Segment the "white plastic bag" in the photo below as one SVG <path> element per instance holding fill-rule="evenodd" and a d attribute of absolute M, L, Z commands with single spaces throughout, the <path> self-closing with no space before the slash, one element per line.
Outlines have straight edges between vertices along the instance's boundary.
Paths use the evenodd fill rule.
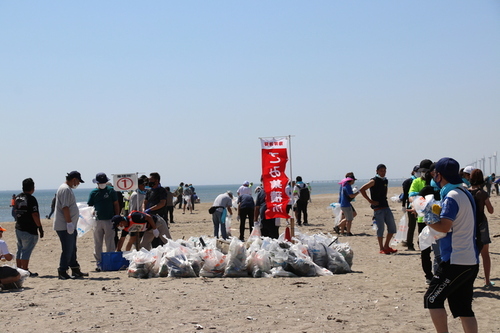
<path fill-rule="evenodd" d="M 400 220 L 396 235 L 394 236 L 392 240 L 391 245 L 396 245 L 402 242 L 402 241 L 406 241 L 408 229 L 408 223 L 407 214 L 405 213 Z"/>
<path fill-rule="evenodd" d="M 431 245 L 436 243 L 436 240 L 438 240 L 446 236 L 447 233 L 441 232 L 439 232 L 433 229 L 428 226 L 426 226 L 419 235 L 419 246 L 421 251 L 425 250 L 426 249 L 431 246 Z"/>
<path fill-rule="evenodd" d="M 334 226 L 338 226 L 340 223 L 342 214 L 341 207 L 340 203 L 331 203 L 330 206 L 332 208 L 335 219 L 334 220 Z"/>
<path fill-rule="evenodd" d="M 80 202 L 76 204 L 79 209 L 79 219 L 77 225 L 77 231 L 78 237 L 82 237 L 86 233 L 92 229 L 96 224 L 96 220 L 94 216 L 94 206 L 88 206 L 86 203 Z"/>

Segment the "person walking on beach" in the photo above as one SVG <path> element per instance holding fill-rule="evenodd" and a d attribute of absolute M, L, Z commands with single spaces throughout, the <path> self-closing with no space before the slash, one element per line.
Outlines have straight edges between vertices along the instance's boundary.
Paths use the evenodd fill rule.
<path fill-rule="evenodd" d="M 212 219 L 214 228 L 214 235 L 217 239 L 219 236 L 219 226 L 221 231 L 221 235 L 224 240 L 228 238 L 225 221 L 228 211 L 231 216 L 232 214 L 232 203 L 233 195 L 231 191 L 226 191 L 228 192 L 218 195 L 214 201 L 210 211 L 212 215 Z"/>
<path fill-rule="evenodd" d="M 103 241 L 106 246 L 107 252 L 114 252 L 116 248 L 115 237 L 115 232 L 111 220 L 113 216 L 118 215 L 121 211 L 116 191 L 112 187 L 108 185 L 109 179 L 105 173 L 98 173 L 93 181 L 93 183 L 97 184 L 97 187 L 90 192 L 87 204 L 95 207 L 96 220 L 96 224 L 93 229 L 94 237 L 94 256 L 96 260 L 96 271 L 99 272 L 102 270 L 101 263 L 102 260 L 101 255 L 103 251 Z"/>
<path fill-rule="evenodd" d="M 356 179 L 353 173 L 351 172 L 346 174 L 346 178 L 343 179 L 339 184 L 341 185 L 339 197 L 339 201 L 341 208 L 342 213 L 344 218 L 340 221 L 339 225 L 333 229 L 338 233 L 342 233 L 342 235 L 353 236 L 352 231 L 351 233 L 352 222 L 356 214 L 351 202 L 359 193 L 359 191 L 353 193 L 352 185 L 354 185 Z"/>
<path fill-rule="evenodd" d="M 50 213 L 45 217 L 50 220 L 51 217 L 55 210 L 55 205 L 56 197 L 54 194 L 54 197 L 51 202 L 51 208 Z"/>
<path fill-rule="evenodd" d="M 309 189 L 306 184 L 302 181 L 302 177 L 297 175 L 296 180 L 296 184 L 294 188 L 293 193 L 296 199 L 296 212 L 297 222 L 300 227 L 302 224 L 302 214 L 304 219 L 303 225 L 308 226 L 308 215 L 307 208 L 309 201 L 310 197 L 310 193 Z"/>
<path fill-rule="evenodd" d="M 192 201 L 192 193 L 193 193 L 189 185 L 190 184 L 185 184 L 183 191 L 183 197 L 184 203 L 183 214 L 185 214 L 186 208 L 191 211 L 191 215 L 192 213 L 192 208 L 193 210 Z"/>
<path fill-rule="evenodd" d="M 18 267 L 28 271 L 30 277 L 35 277 L 39 274 L 29 271 L 29 262 L 31 254 L 37 243 L 40 234 L 40 238 L 44 238 L 44 231 L 41 223 L 37 199 L 32 195 L 35 191 L 35 184 L 32 178 L 23 179 L 22 186 L 23 192 L 16 196 L 16 223 L 15 228 L 17 240 L 17 246 L 16 263 Z"/>
<path fill-rule="evenodd" d="M 482 172 L 479 168 L 472 171 L 470 178 L 471 187 L 470 191 L 474 198 L 476 206 L 476 220 L 478 224 L 481 237 L 481 242 L 483 246 L 481 250 L 481 255 L 484 271 L 485 287 L 490 287 L 494 286 L 494 282 L 490 281 L 491 263 L 491 259 L 489 253 L 489 245 L 491 242 L 489 231 L 488 221 L 485 212 L 485 207 L 489 214 L 493 214 L 494 210 L 487 192 L 483 190 L 482 186 L 484 185 L 484 177 Z"/>
<path fill-rule="evenodd" d="M 374 212 L 374 217 L 377 224 L 377 237 L 379 248 L 381 254 L 389 254 L 397 252 L 397 250 L 390 247 L 390 243 L 393 236 L 396 232 L 396 227 L 393 215 L 389 207 L 387 198 L 388 182 L 386 175 L 387 167 L 383 164 L 379 164 L 376 168 L 376 176 L 370 179 L 370 181 L 362 186 L 359 190 L 361 194 L 369 203 Z M 383 237 L 385 226 L 387 224 L 387 234 L 385 244 L 383 241 Z M 366 192 L 369 188 L 370 192 L 370 198 Z"/>
<path fill-rule="evenodd" d="M 81 272 L 79 264 L 77 260 L 77 235 L 76 230 L 79 217 L 79 210 L 76 204 L 76 199 L 73 190 L 77 188 L 80 183 L 84 183 L 78 171 L 72 171 L 66 175 L 66 180 L 58 189 L 56 195 L 56 210 L 53 225 L 53 229 L 56 231 L 61 243 L 62 252 L 61 253 L 58 271 L 58 278 L 64 280 L 73 278 L 67 272 L 68 268 L 72 269 L 73 277 L 77 278 L 81 278 L 89 274 Z"/>
<path fill-rule="evenodd" d="M 183 201 L 183 194 L 184 184 L 185 183 L 181 182 L 175 191 L 173 195 L 177 197 L 177 202 L 179 205 L 178 209 L 182 209 Z M 175 209 L 175 206 L 174 207 Z"/>
<path fill-rule="evenodd" d="M 10 203 L 11 210 L 11 214 L 14 219 L 15 222 L 16 218 L 15 205 L 15 200 L 16 196 L 17 195 L 13 194 L 11 200 L 11 205 Z"/>
<path fill-rule="evenodd" d="M 439 232 L 447 233 L 445 237 L 440 239 L 440 246 L 442 262 L 434 275 L 424 296 L 424 307 L 429 310 L 430 316 L 437 332 L 448 332 L 447 315 L 444 304 L 447 299 L 453 317 L 460 317 L 464 332 L 471 333 L 478 332 L 477 320 L 472 309 L 473 291 L 474 282 L 478 273 L 479 265 L 479 249 L 476 240 L 475 204 L 471 194 L 466 190 L 462 188 L 462 180 L 459 173 L 459 163 L 454 159 L 446 157 L 441 159 L 435 164 L 434 180 L 440 189 L 441 203 L 440 220 L 428 226 Z"/>

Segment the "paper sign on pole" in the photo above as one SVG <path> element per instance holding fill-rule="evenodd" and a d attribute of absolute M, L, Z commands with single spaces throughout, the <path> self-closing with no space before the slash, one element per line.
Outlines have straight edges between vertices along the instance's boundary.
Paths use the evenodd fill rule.
<path fill-rule="evenodd" d="M 134 190 L 138 188 L 138 174 L 136 173 L 130 173 L 128 174 L 119 174 L 113 175 L 113 181 L 115 190 L 120 191 L 125 191 Z"/>

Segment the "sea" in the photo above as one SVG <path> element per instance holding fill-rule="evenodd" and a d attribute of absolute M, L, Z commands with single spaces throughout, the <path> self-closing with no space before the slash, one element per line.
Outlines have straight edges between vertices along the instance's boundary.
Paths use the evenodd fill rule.
<path fill-rule="evenodd" d="M 242 184 L 230 184 L 228 185 L 201 185 L 195 186 L 196 193 L 200 199 L 200 202 L 213 202 L 218 195 L 229 190 L 236 194 L 237 190 Z M 35 191 L 34 195 L 38 201 L 41 218 L 45 218 L 50 212 L 51 202 L 56 192 L 56 189 L 44 189 Z M 7 222 L 14 221 L 10 205 L 13 194 L 17 194 L 21 191 L 17 191 L 0 191 L 0 222 Z M 311 187 L 311 195 L 320 194 L 337 194 L 339 190 L 339 186 L 338 181 L 328 181 L 312 181 L 309 183 Z M 93 188 L 77 188 L 74 192 L 77 202 L 87 202 L 89 194 Z M 389 180 L 389 187 L 400 187 L 403 180 L 401 179 Z M 357 180 L 355 184 L 359 187 L 369 180 Z M 177 188 L 177 184 L 169 187 L 173 191 Z M 253 187 L 257 187 L 254 183 Z"/>

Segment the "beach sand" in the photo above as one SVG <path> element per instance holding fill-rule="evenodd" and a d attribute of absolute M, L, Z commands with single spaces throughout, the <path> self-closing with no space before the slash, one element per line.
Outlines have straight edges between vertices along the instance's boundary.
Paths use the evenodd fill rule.
<path fill-rule="evenodd" d="M 1 332 L 200 332 L 430 332 L 434 330 L 428 311 L 423 308 L 423 297 L 426 287 L 424 276 L 421 268 L 419 251 L 407 251 L 400 245 L 396 254 L 390 255 L 379 254 L 375 232 L 371 228 L 371 210 L 365 200 L 360 197 L 353 203 L 358 213 L 353 224 L 354 237 L 340 237 L 340 242 L 348 242 L 354 251 L 353 273 L 328 277 L 300 278 L 165 278 L 140 279 L 129 278 L 126 271 L 108 272 L 94 272 L 93 241 L 91 233 L 78 239 L 78 257 L 83 271 L 90 272 L 90 277 L 83 280 L 57 280 L 57 269 L 60 252 L 60 244 L 50 220 L 44 220 L 45 238 L 39 241 L 31 258 L 29 270 L 40 273 L 39 277 L 26 279 L 23 292 L 0 292 Z M 491 199 L 496 212 L 488 216 L 492 241 L 490 248 L 492 263 L 492 279 L 498 287 L 485 290 L 482 266 L 475 284 L 473 307 L 478 320 L 480 332 L 500 332 L 500 322 L 496 316 L 500 302 L 500 218 L 499 197 L 495 195 Z M 175 223 L 170 228 L 174 239 L 193 236 L 211 235 L 212 227 L 211 217 L 207 212 L 211 203 L 196 204 L 195 214 L 182 214 L 182 210 L 175 209 Z M 329 204 L 337 201 L 337 195 L 314 195 L 309 206 L 309 226 L 297 229 L 306 234 L 333 233 L 333 218 Z M 16 249 L 14 222 L 3 222 L 2 227 L 9 229 L 3 235 L 13 253 Z M 449 332 L 462 332 L 460 321 L 449 316 Z M 397 221 L 401 218 L 400 203 L 390 203 Z M 389 197 L 399 194 L 401 188 L 390 188 Z"/>

